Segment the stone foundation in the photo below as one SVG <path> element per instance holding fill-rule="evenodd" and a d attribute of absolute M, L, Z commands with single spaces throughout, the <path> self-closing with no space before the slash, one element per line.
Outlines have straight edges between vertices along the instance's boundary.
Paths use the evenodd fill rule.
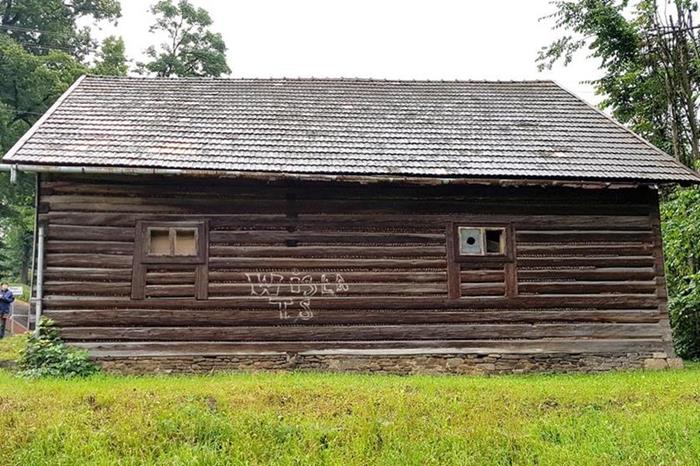
<path fill-rule="evenodd" d="M 444 353 L 417 353 L 405 354 L 400 351 L 386 352 L 350 352 L 319 351 L 302 353 L 280 353 L 201 355 L 117 356 L 96 358 L 106 372 L 126 374 L 173 373 L 207 373 L 223 371 L 287 371 L 292 370 L 311 371 L 356 372 L 387 374 L 491 374 L 549 372 L 598 372 L 614 370 L 683 368 L 682 360 L 663 353 L 544 353 L 504 354 Z"/>

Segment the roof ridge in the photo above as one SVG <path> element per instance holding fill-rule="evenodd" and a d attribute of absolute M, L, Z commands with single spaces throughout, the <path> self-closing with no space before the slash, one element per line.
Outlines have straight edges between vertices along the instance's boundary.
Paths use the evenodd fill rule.
<path fill-rule="evenodd" d="M 91 79 L 106 80 L 132 80 L 155 81 L 204 81 L 208 80 L 219 81 L 310 81 L 347 82 L 389 82 L 412 83 L 490 83 L 494 84 L 503 83 L 542 83 L 557 84 L 553 79 L 512 79 L 508 80 L 492 79 L 413 79 L 391 78 L 336 77 L 306 77 L 302 76 L 292 77 L 283 76 L 279 77 L 173 77 L 135 76 L 131 75 L 123 76 L 107 76 L 103 75 L 87 74 L 86 77 Z"/>

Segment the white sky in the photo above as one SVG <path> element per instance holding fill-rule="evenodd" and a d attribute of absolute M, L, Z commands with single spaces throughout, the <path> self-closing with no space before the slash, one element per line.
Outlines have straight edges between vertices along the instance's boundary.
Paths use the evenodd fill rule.
<path fill-rule="evenodd" d="M 535 63 L 536 52 L 558 35 L 551 30 L 552 20 L 537 21 L 554 10 L 546 0 L 223 0 L 191 0 L 193 4 L 206 8 L 214 19 L 213 30 L 222 34 L 228 47 L 228 61 L 233 77 L 343 77 L 421 79 L 553 79 L 592 103 L 600 101 L 590 86 L 581 82 L 599 77 L 597 60 L 588 57 L 584 50 L 568 68 L 559 65 L 550 71 L 538 72 Z M 123 15 L 116 27 L 104 27 L 102 34 L 116 34 L 124 36 L 128 56 L 138 58 L 147 46 L 158 41 L 147 30 L 153 19 L 147 9 L 153 0 L 121 0 Z"/>

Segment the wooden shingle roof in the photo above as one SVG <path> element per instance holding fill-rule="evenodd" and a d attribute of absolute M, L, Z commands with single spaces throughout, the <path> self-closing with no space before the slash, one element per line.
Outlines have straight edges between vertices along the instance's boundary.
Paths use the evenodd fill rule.
<path fill-rule="evenodd" d="M 53 109 L 2 159 L 6 163 L 71 166 L 136 167 L 276 173 L 453 177 L 523 178 L 697 182 L 698 175 L 551 81 L 495 82 L 471 81 L 406 81 L 342 79 L 186 79 L 114 78 L 88 76 L 72 87 Z"/>

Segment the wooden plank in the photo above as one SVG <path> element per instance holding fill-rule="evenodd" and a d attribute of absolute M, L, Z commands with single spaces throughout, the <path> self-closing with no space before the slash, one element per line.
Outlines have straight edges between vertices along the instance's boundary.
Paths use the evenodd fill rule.
<path fill-rule="evenodd" d="M 55 253 L 79 253 L 88 254 L 92 253 L 99 254 L 109 254 L 132 255 L 134 252 L 134 243 L 125 241 L 63 241 L 51 240 L 46 242 L 46 252 L 50 254 Z"/>
<path fill-rule="evenodd" d="M 381 283 L 355 283 L 348 283 L 348 290 L 343 292 L 343 296 L 391 295 L 447 294 L 447 285 L 444 283 L 401 283 L 397 282 Z M 223 283 L 218 283 L 214 282 L 209 285 L 209 289 L 212 296 L 238 296 L 243 297 L 251 295 L 251 284 Z M 295 296 L 291 289 L 293 285 L 289 283 L 284 283 L 280 285 L 279 296 Z M 313 283 L 309 286 L 320 286 L 320 283 Z M 168 285 L 167 288 L 173 288 L 173 286 Z"/>
<path fill-rule="evenodd" d="M 592 268 L 566 269 L 535 269 L 519 268 L 518 273 L 521 280 L 560 280 L 569 279 L 579 281 L 597 281 L 610 280 L 614 281 L 633 280 L 652 280 L 655 276 L 654 270 L 650 267 L 628 268 L 624 267 L 612 268 Z"/>
<path fill-rule="evenodd" d="M 649 267 L 653 265 L 654 260 L 652 256 L 621 256 L 617 257 L 607 256 L 602 257 L 598 256 L 590 257 L 592 256 L 563 256 L 561 257 L 518 257 L 516 260 L 518 268 L 525 267 L 557 267 L 561 268 L 582 267 Z"/>
<path fill-rule="evenodd" d="M 134 240 L 135 235 L 134 228 L 105 226 L 87 228 L 83 225 L 62 225 L 50 224 L 47 231 L 48 240 L 68 240 L 91 241 L 121 241 L 130 242 Z"/>
<path fill-rule="evenodd" d="M 566 309 L 550 310 L 543 309 L 533 310 L 513 310 L 506 312 L 495 310 L 474 310 L 470 309 L 458 310 L 386 310 L 382 309 L 356 310 L 324 310 L 315 312 L 310 322 L 318 325 L 341 324 L 353 325 L 358 324 L 386 324 L 409 323 L 414 324 L 493 323 L 581 322 L 596 323 L 655 323 L 659 321 L 660 316 L 657 310 L 642 309 L 620 310 L 570 310 Z M 298 323 L 298 319 L 281 320 L 279 311 L 274 308 L 263 310 L 250 310 L 229 308 L 223 309 L 196 310 L 188 309 L 131 309 L 124 312 L 102 309 L 79 309 L 57 310 L 49 308 L 45 310 L 45 315 L 56 321 L 58 325 L 69 327 L 96 326 L 231 326 L 294 325 Z"/>
<path fill-rule="evenodd" d="M 49 280 L 44 283 L 45 293 L 56 294 L 80 294 L 106 296 L 121 295 L 128 295 L 131 290 L 131 282 L 95 282 L 73 281 L 59 281 Z"/>
<path fill-rule="evenodd" d="M 500 215 L 508 215 L 513 213 L 539 215 L 567 215 L 573 212 L 583 215 L 619 215 L 620 211 L 619 204 L 593 203 L 578 206 L 563 200 L 559 202 L 536 200 L 526 203 L 522 200 L 510 202 L 499 202 L 494 199 L 486 199 L 480 202 L 475 199 L 464 199 L 460 201 L 398 202 L 394 200 L 379 200 L 371 202 L 369 200 L 316 202 L 298 205 L 299 216 L 329 212 L 371 214 L 383 215 L 388 214 L 437 214 L 458 213 L 464 216 L 471 216 L 491 214 Z M 59 202 L 43 202 L 39 205 L 42 211 L 67 212 L 123 213 L 127 214 L 138 213 L 165 214 L 179 213 L 183 215 L 222 214 L 241 214 L 254 210 L 259 213 L 277 214 L 287 206 L 286 200 L 260 200 L 252 203 L 242 199 L 237 202 L 211 203 L 209 199 L 196 200 L 164 199 L 152 204 L 138 204 L 120 203 L 108 198 L 102 198 L 101 202 L 79 203 L 63 200 Z M 624 205 L 627 213 L 632 216 L 648 215 L 649 205 L 632 203 Z"/>
<path fill-rule="evenodd" d="M 131 299 L 137 301 L 145 299 L 145 295 L 146 279 L 147 270 L 146 266 L 138 261 L 133 264 L 132 280 L 131 287 Z"/>
<path fill-rule="evenodd" d="M 503 223 L 512 222 L 516 228 L 527 230 L 549 230 L 556 229 L 598 230 L 602 227 L 608 230 L 643 230 L 649 228 L 649 214 L 641 215 L 603 215 L 519 215 L 515 209 L 512 214 L 469 215 L 469 221 L 476 223 L 492 222 Z M 303 215 L 295 222 L 308 226 L 334 225 L 340 228 L 347 229 L 369 224 L 380 227 L 406 226 L 407 221 L 414 225 L 432 228 L 436 225 L 444 225 L 450 222 L 465 220 L 462 214 L 429 214 L 413 216 L 386 214 L 380 217 L 372 215 L 324 213 Z M 133 227 L 137 220 L 168 221 L 183 219 L 180 213 L 170 213 L 154 214 L 150 213 L 52 212 L 40 214 L 40 220 L 56 225 Z M 283 213 L 263 214 L 250 211 L 242 214 L 211 214 L 203 215 L 195 213 L 187 217 L 193 220 L 202 220 L 209 219 L 214 229 L 229 229 L 272 226 L 282 229 L 291 222 Z M 418 242 L 427 242 L 442 243 L 443 239 L 417 238 Z"/>
<path fill-rule="evenodd" d="M 346 257 L 357 258 L 382 258 L 411 257 L 420 258 L 424 257 L 443 258 L 446 253 L 445 246 L 427 246 L 423 245 L 417 246 L 406 245 L 396 246 L 383 246 L 379 247 L 366 245 L 367 246 L 304 246 L 286 247 L 262 246 L 258 247 L 240 246 L 211 246 L 210 253 L 212 257 L 262 257 L 317 258 L 342 258 Z M 296 241 L 295 239 L 289 239 L 287 240 Z"/>
<path fill-rule="evenodd" d="M 144 296 L 147 298 L 195 298 L 195 284 L 192 283 L 188 285 L 166 286 L 160 286 L 162 285 L 155 286 L 146 284 L 144 291 Z"/>
<path fill-rule="evenodd" d="M 94 281 L 117 282 L 131 280 L 132 272 L 132 267 L 119 269 L 109 268 L 85 267 L 47 267 L 44 275 L 46 280 L 63 281 Z"/>
<path fill-rule="evenodd" d="M 460 292 L 462 297 L 483 296 L 505 296 L 505 285 L 502 281 L 501 283 L 462 283 L 460 286 Z"/>
<path fill-rule="evenodd" d="M 521 197 L 497 199 L 492 196 L 481 199 L 460 197 L 454 198 L 436 197 L 414 198 L 397 196 L 392 198 L 374 198 L 369 194 L 363 198 L 343 198 L 336 195 L 332 197 L 308 199 L 297 198 L 294 207 L 298 214 L 325 212 L 359 212 L 380 214 L 387 213 L 438 213 L 449 212 L 476 213 L 492 211 L 502 212 L 504 207 L 512 210 L 514 204 L 519 206 L 522 211 L 540 211 L 544 213 L 565 213 L 572 208 L 572 201 L 553 197 L 546 200 L 541 197 L 532 198 L 527 204 Z M 160 193 L 150 196 L 111 196 L 83 194 L 79 195 L 47 195 L 42 198 L 43 203 L 51 206 L 51 210 L 132 212 L 159 211 L 197 211 L 205 213 L 223 212 L 242 213 L 249 211 L 268 213 L 284 211 L 288 206 L 287 200 L 283 198 L 246 198 L 222 196 L 218 198 L 221 202 L 210 203 L 211 194 L 198 196 L 191 192 L 184 196 L 165 197 Z M 596 211 L 584 204 L 576 205 L 579 211 L 593 214 L 597 214 L 612 206 L 602 201 Z M 648 213 L 648 205 L 628 204 L 628 208 L 644 208 Z"/>
<path fill-rule="evenodd" d="M 551 186 L 544 190 L 541 185 L 523 186 L 525 180 L 515 180 L 516 185 L 506 186 L 502 180 L 495 184 L 481 185 L 472 180 L 460 185 L 440 183 L 422 187 L 417 183 L 391 183 L 371 184 L 369 178 L 361 182 L 353 183 L 336 177 L 330 182 L 318 180 L 274 180 L 268 177 L 264 180 L 239 178 L 235 180 L 198 177 L 178 177 L 183 183 L 173 183 L 171 178 L 159 176 L 131 176 L 122 174 L 118 177 L 107 175 L 73 175 L 64 174 L 43 181 L 41 188 L 42 195 L 88 193 L 107 195 L 112 194 L 157 194 L 177 195 L 199 193 L 210 197 L 214 194 L 233 197 L 250 196 L 254 193 L 260 198 L 279 198 L 292 191 L 301 199 L 324 199 L 334 195 L 343 198 L 365 198 L 370 193 L 389 199 L 423 199 L 427 196 L 482 199 L 537 199 L 549 193 L 556 193 L 556 198 L 573 202 L 581 202 L 581 192 L 592 200 L 603 202 L 617 201 L 623 203 L 653 199 L 653 192 L 645 187 L 618 189 L 581 189 L 581 187 Z M 266 189 L 260 190 L 261 184 Z"/>
<path fill-rule="evenodd" d="M 456 260 L 457 251 L 456 250 L 454 234 L 455 230 L 455 225 L 453 222 L 449 222 L 446 226 L 445 236 L 447 244 L 446 256 L 447 262 L 446 266 L 447 272 L 447 283 L 448 299 L 457 299 L 461 297 L 461 291 L 460 287 L 461 281 L 461 266 Z"/>
<path fill-rule="evenodd" d="M 565 230 L 557 231 L 542 231 L 518 230 L 517 235 L 518 246 L 520 247 L 520 243 L 591 243 L 595 242 L 602 243 L 641 242 L 650 243 L 653 239 L 650 230 L 640 230 L 622 231 L 610 230 L 576 231 Z"/>
<path fill-rule="evenodd" d="M 104 268 L 112 267 L 117 268 L 132 267 L 132 257 L 128 256 L 112 254 L 47 254 L 46 263 L 48 267 L 88 267 L 98 265 Z"/>
<path fill-rule="evenodd" d="M 395 309 L 505 309 L 526 308 L 559 308 L 565 304 L 567 308 L 635 309 L 658 309 L 657 297 L 644 295 L 601 294 L 597 295 L 542 295 L 510 298 L 494 297 L 463 298 L 458 300 L 438 297 L 407 296 L 375 297 L 342 297 L 326 298 L 314 297 L 312 304 L 315 309 L 374 309 L 378 308 Z M 198 309 L 228 308 L 269 309 L 270 304 L 267 297 L 223 298 L 211 298 L 205 301 L 185 300 L 152 299 L 140 302 L 123 299 L 86 296 L 79 297 L 56 295 L 51 295 L 44 298 L 46 307 L 56 309 L 99 308 L 130 309 L 142 307 L 161 309 L 179 308 Z"/>
<path fill-rule="evenodd" d="M 198 300 L 204 300 L 208 299 L 209 291 L 209 279 L 208 264 L 201 264 L 196 267 L 195 274 L 195 298 Z"/>
<path fill-rule="evenodd" d="M 253 353 L 270 351 L 287 352 L 297 352 L 325 350 L 372 350 L 376 352 L 383 349 L 403 349 L 438 350 L 444 351 L 450 349 L 476 354 L 488 354 L 497 353 L 508 354 L 531 353 L 540 354 L 563 353 L 619 353 L 663 351 L 663 344 L 660 338 L 648 339 L 620 340 L 611 339 L 607 340 L 597 339 L 582 340 L 570 339 L 529 340 L 468 340 L 432 341 L 428 340 L 376 341 L 357 342 L 349 341 L 247 342 L 145 342 L 94 342 L 84 343 L 76 342 L 71 345 L 88 350 L 95 357 L 118 356 L 158 356 L 187 354 L 191 355 L 218 354 L 231 354 L 241 352 Z"/>
<path fill-rule="evenodd" d="M 462 270 L 460 273 L 460 278 L 461 282 L 468 283 L 495 282 L 503 282 L 505 278 L 505 274 L 503 270 L 492 270 L 487 269 L 483 270 Z"/>
<path fill-rule="evenodd" d="M 414 271 L 392 271 L 388 272 L 376 271 L 363 271 L 361 272 L 342 272 L 343 279 L 348 283 L 382 283 L 386 282 L 415 283 L 423 283 L 446 282 L 446 271 L 432 271 L 428 272 Z M 240 271 L 232 271 L 228 269 L 219 269 L 211 270 L 210 267 L 209 278 L 211 282 L 244 283 L 249 283 L 246 272 Z M 168 283 L 172 273 L 162 274 L 150 273 L 149 278 L 155 283 Z M 318 283 L 322 281 L 322 276 L 328 273 L 311 271 L 304 273 L 304 276 L 309 275 L 314 282 Z"/>
<path fill-rule="evenodd" d="M 62 327 L 60 333 L 66 341 L 79 340 L 208 341 L 268 341 L 345 340 L 414 340 L 500 338 L 513 338 L 530 339 L 562 337 L 611 338 L 652 338 L 660 336 L 659 324 L 568 324 L 505 324 L 399 325 L 318 326 L 314 325 L 235 327 Z"/>
<path fill-rule="evenodd" d="M 599 256 L 607 255 L 616 256 L 639 256 L 648 255 L 653 252 L 653 246 L 649 243 L 642 243 L 636 244 L 632 243 L 584 245 L 574 244 L 540 244 L 532 245 L 527 243 L 523 243 L 517 247 L 518 257 L 536 256 L 540 255 L 549 256 L 568 256 L 577 255 L 586 256 L 590 255 Z"/>
<path fill-rule="evenodd" d="M 508 298 L 512 298 L 518 295 L 518 268 L 515 262 L 511 260 L 504 263 L 505 294 Z M 507 242 L 507 247 L 510 252 L 509 256 L 514 259 L 517 255 L 516 230 L 512 224 L 510 224 L 507 230 L 507 234 L 506 238 Z"/>
<path fill-rule="evenodd" d="M 339 231 L 329 232 L 297 231 L 292 232 L 286 231 L 263 230 L 229 231 L 218 231 L 214 230 L 210 232 L 210 239 L 213 245 L 212 250 L 225 252 L 231 249 L 223 249 L 217 244 L 275 244 L 282 245 L 289 240 L 297 241 L 300 245 L 309 244 L 330 244 L 334 245 L 347 243 L 363 245 L 392 243 L 407 244 L 445 244 L 445 235 L 439 234 L 400 232 L 381 232 L 347 231 L 339 229 Z M 261 251 L 261 248 L 252 248 L 252 254 L 256 254 Z M 441 246 L 443 255 L 445 246 Z"/>
<path fill-rule="evenodd" d="M 311 269 L 316 268 L 348 268 L 352 267 L 363 268 L 402 269 L 444 269 L 446 265 L 446 259 L 350 259 L 346 258 L 338 259 L 306 259 L 302 261 L 292 258 L 264 258 L 250 257 L 230 258 L 210 257 L 209 262 L 210 267 L 262 267 L 274 269 L 279 268 Z"/>
<path fill-rule="evenodd" d="M 550 294 L 588 294 L 611 293 L 637 293 L 652 294 L 655 292 L 656 286 L 654 282 L 637 282 L 633 281 L 623 282 L 615 282 L 608 281 L 604 282 L 527 282 L 518 284 L 519 293 Z"/>

